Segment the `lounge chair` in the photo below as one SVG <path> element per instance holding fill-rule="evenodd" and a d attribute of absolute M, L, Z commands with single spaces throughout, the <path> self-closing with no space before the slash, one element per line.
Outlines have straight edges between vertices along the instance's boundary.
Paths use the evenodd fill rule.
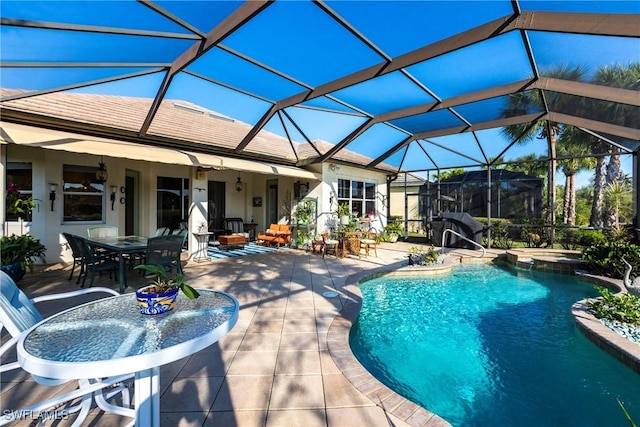
<path fill-rule="evenodd" d="M 282 246 L 286 246 L 290 245 L 291 239 L 291 233 L 289 225 L 285 224 L 271 224 L 269 228 L 262 233 L 258 233 L 257 239 L 259 244 L 270 245 L 278 247 Z"/>

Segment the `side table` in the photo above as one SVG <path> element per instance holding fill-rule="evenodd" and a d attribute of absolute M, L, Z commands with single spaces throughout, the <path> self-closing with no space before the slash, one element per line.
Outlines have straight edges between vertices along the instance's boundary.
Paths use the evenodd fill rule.
<path fill-rule="evenodd" d="M 208 248 L 209 238 L 214 232 L 194 232 L 193 234 L 197 241 L 198 246 L 196 251 L 194 254 L 194 261 L 198 262 L 205 261 L 210 259 L 208 255 Z"/>
<path fill-rule="evenodd" d="M 256 240 L 256 229 L 258 224 L 256 223 L 250 222 L 252 223 L 245 223 L 243 224 L 244 232 L 249 234 L 249 241 L 251 242 Z"/>

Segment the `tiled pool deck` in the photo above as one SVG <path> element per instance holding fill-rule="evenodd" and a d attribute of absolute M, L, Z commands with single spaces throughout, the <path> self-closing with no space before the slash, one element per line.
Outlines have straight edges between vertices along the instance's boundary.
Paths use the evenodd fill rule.
<path fill-rule="evenodd" d="M 370 375 L 355 359 L 348 346 L 348 331 L 360 308 L 360 293 L 356 282 L 364 277 L 406 265 L 407 249 L 415 244 L 399 242 L 394 244 L 382 244 L 376 257 L 338 259 L 292 250 L 198 263 L 188 262 L 185 271 L 187 282 L 198 287 L 218 289 L 235 294 L 241 305 L 239 321 L 231 332 L 216 344 L 189 357 L 161 367 L 161 426 L 302 426 L 307 427 L 448 426 L 446 421 L 394 393 Z M 4 409 L 17 408 L 45 398 L 53 389 L 36 385 L 27 375 L 4 375 L 1 379 L 0 406 Z M 20 284 L 30 297 L 76 289 L 75 280 L 68 282 L 69 267 L 54 265 L 27 275 Z M 95 427 L 124 425 L 129 419 L 94 409 L 85 423 Z M 129 273 L 129 293 L 145 282 L 135 273 Z M 106 274 L 96 280 L 95 286 L 118 287 Z M 57 311 L 64 307 L 47 302 L 39 305 L 44 314 Z M 322 294 L 334 290 L 340 297 L 328 298 Z M 70 425 L 72 420 L 61 420 L 60 426 Z M 25 420 L 15 425 L 28 426 L 32 421 Z M 449 254 L 455 256 L 468 251 L 457 250 Z M 490 251 L 493 256 L 500 251 Z"/>

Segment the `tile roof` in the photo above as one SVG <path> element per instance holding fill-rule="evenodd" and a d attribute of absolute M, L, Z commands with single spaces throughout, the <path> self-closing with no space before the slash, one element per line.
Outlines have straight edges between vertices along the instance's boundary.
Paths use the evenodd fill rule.
<path fill-rule="evenodd" d="M 406 173 L 399 173 L 397 179 L 391 183 L 391 187 L 404 187 L 405 183 L 405 175 L 406 177 L 407 186 L 420 186 L 426 183 L 427 181 L 426 179 L 414 174 L 410 173 L 404 174 Z"/>
<path fill-rule="evenodd" d="M 129 97 L 106 95 L 63 92 L 45 94 L 6 101 L 1 104 L 4 111 L 10 110 L 73 122 L 82 125 L 97 126 L 118 132 L 125 131 L 135 136 L 143 124 L 152 102 L 150 98 Z M 230 118 L 187 101 L 166 99 L 161 102 L 160 107 L 149 128 L 148 137 L 184 142 L 206 152 L 208 148 L 213 148 L 218 153 L 227 155 L 231 154 L 253 126 Z M 308 142 L 291 144 L 288 139 L 262 129 L 244 149 L 245 156 L 235 153 L 236 157 L 251 157 L 246 154 L 280 160 L 284 163 L 292 164 L 299 160 L 319 156 Z M 373 160 L 348 150 L 341 150 L 333 159 L 362 166 Z M 325 153 L 334 146 L 326 141 L 312 141 L 320 152 Z M 25 91 L 0 88 L 0 97 L 19 95 Z M 394 172 L 393 168 L 381 164 L 378 169 Z"/>

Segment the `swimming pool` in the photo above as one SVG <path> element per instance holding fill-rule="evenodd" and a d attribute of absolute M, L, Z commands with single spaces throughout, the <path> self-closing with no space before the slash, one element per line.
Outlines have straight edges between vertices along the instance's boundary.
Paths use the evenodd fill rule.
<path fill-rule="evenodd" d="M 396 392 L 437 414 L 455 426 L 629 426 L 616 400 L 620 399 L 637 423 L 640 418 L 640 376 L 589 341 L 576 327 L 570 312 L 571 305 L 578 300 L 597 294 L 592 285 L 576 280 L 571 276 L 519 270 L 488 265 L 464 265 L 454 268 L 450 275 L 378 278 L 362 283 L 363 304 L 360 314 L 351 331 L 350 345 L 358 360 L 377 378 Z"/>

